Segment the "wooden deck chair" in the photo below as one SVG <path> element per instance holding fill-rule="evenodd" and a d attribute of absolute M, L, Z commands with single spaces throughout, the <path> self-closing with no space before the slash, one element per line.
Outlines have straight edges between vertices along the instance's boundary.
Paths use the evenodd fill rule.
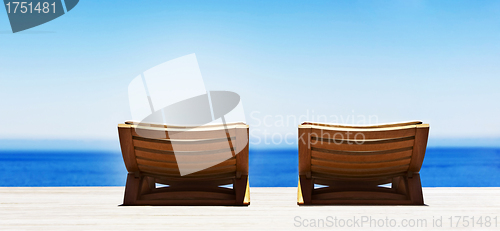
<path fill-rule="evenodd" d="M 426 149 L 429 130 L 429 125 L 419 121 L 411 122 L 380 125 L 374 126 L 350 126 L 314 123 L 304 123 L 299 126 L 299 172 L 298 205 L 338 205 L 349 204 L 372 205 L 423 205 L 424 203 L 419 172 L 422 165 Z"/>
<path fill-rule="evenodd" d="M 242 123 L 197 127 L 185 127 L 130 123 L 118 125 L 119 136 L 123 158 L 128 172 L 123 205 L 249 205 L 248 164 L 248 126 Z M 184 176 L 180 175 L 179 154 L 183 155 L 183 167 L 202 168 L 199 166 L 213 166 Z M 211 161 L 229 156 L 228 160 L 223 158 L 222 162 L 210 163 Z M 242 150 L 238 153 L 234 153 L 235 150 Z M 231 149 L 223 149 L 230 145 Z M 176 136 L 172 139 L 174 131 Z"/>

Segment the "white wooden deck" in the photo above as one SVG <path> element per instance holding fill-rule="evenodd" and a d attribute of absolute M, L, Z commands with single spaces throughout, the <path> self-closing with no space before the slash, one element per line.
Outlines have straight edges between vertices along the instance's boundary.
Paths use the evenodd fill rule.
<path fill-rule="evenodd" d="M 413 230 L 422 230 L 432 228 L 439 230 L 450 229 L 450 216 L 469 216 L 465 219 L 470 222 L 473 215 L 475 220 L 475 229 L 480 228 L 477 220 L 482 216 L 484 230 L 486 216 L 490 217 L 490 230 L 500 230 L 500 188 L 424 188 L 424 199 L 427 206 L 304 206 L 300 207 L 296 205 L 296 188 L 251 188 L 251 205 L 247 207 L 152 207 L 148 206 L 138 207 L 129 207 L 121 206 L 124 187 L 48 187 L 44 188 L 0 188 L 0 230 L 42 229 L 55 230 L 172 230 L 188 229 L 241 230 L 281 230 L 302 229 L 295 226 L 315 224 L 329 230 L 339 229 L 343 223 L 344 229 L 356 230 L 360 228 L 370 230 L 374 228 L 385 230 L 395 223 L 393 230 L 401 230 L 401 226 L 414 224 Z M 433 224 L 438 217 L 442 217 L 442 229 Z M 362 223 L 362 219 L 371 219 L 371 226 L 369 221 Z M 357 228 L 346 228 L 349 224 Z M 458 223 L 461 228 L 465 223 Z M 337 224 L 333 223 L 336 216 Z M 497 223 L 495 228 L 495 215 Z M 374 226 L 374 222 L 380 223 Z M 379 220 L 384 220 L 384 224 Z"/>

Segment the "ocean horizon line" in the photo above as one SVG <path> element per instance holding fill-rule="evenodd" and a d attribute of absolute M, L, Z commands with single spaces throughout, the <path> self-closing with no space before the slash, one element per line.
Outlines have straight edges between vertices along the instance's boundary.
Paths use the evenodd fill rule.
<path fill-rule="evenodd" d="M 41 151 L 45 150 L 50 151 L 60 150 L 67 151 L 73 150 L 92 151 L 120 151 L 120 144 L 118 139 L 36 139 L 4 139 L 0 139 L 0 151 L 14 150 L 37 151 Z M 500 138 L 439 138 L 435 139 L 429 139 L 427 146 L 427 148 L 500 148 Z M 270 143 L 266 144 L 254 144 L 250 140 L 250 149 L 259 150 L 283 150 L 298 149 L 297 144 L 274 144 Z"/>

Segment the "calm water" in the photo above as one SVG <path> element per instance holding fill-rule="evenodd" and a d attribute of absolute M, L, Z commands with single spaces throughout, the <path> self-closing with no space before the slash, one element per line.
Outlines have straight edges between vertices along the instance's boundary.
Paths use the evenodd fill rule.
<path fill-rule="evenodd" d="M 0 151 L 0 186 L 124 186 L 126 177 L 126 172 L 120 152 L 24 152 Z M 486 148 L 428 148 L 421 172 L 422 186 L 433 187 L 500 187 L 500 149 Z M 297 150 L 250 150 L 250 185 L 256 187 L 271 187 L 275 186 L 292 187 L 297 186 Z"/>

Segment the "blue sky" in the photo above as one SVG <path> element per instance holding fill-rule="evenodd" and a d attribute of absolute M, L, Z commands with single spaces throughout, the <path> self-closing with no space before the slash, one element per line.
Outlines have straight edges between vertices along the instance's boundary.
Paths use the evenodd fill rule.
<path fill-rule="evenodd" d="M 363 117 L 375 116 L 379 123 L 419 119 L 431 124 L 430 143 L 436 145 L 497 145 L 500 140 L 500 90 L 500 1 L 313 1 L 161 1 L 82 1 L 66 15 L 27 31 L 12 34 L 6 12 L 0 9 L 0 96 L 1 144 L 10 148 L 23 147 L 26 142 L 12 142 L 8 140 L 91 140 L 117 142 L 116 125 L 130 118 L 127 94 L 127 86 L 133 78 L 148 69 L 166 61 L 195 52 L 208 90 L 231 90 L 241 94 L 247 119 L 254 133 L 251 137 L 262 137 L 264 132 L 281 135 L 296 134 L 296 123 L 280 124 L 280 118 L 324 115 L 331 118 L 355 119 L 356 124 Z M 476 141 L 487 138 L 487 143 Z M 263 119 L 271 126 L 264 126 Z"/>

